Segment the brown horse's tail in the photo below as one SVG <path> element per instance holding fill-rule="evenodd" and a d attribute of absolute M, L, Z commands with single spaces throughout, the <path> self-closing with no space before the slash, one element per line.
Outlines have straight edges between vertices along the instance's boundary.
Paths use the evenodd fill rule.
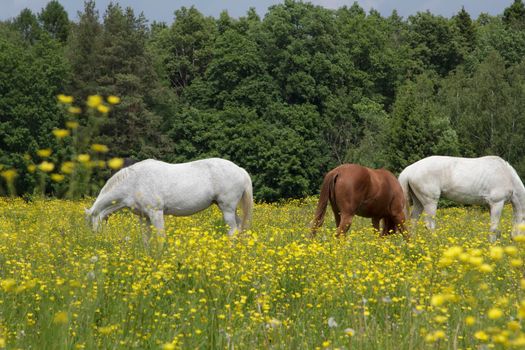
<path fill-rule="evenodd" d="M 319 199 L 313 222 L 312 229 L 312 234 L 315 235 L 319 227 L 323 224 L 328 202 L 330 200 L 335 201 L 335 191 L 334 193 L 335 182 L 338 175 L 336 172 L 329 172 L 325 177 L 322 185 Z"/>

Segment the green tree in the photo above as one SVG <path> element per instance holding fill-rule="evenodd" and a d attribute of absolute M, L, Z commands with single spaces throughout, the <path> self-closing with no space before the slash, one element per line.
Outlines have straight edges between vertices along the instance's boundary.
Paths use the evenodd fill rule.
<path fill-rule="evenodd" d="M 513 4 L 506 8 L 503 13 L 503 21 L 507 27 L 512 27 L 518 29 L 525 29 L 525 6 L 522 0 L 514 0 Z"/>
<path fill-rule="evenodd" d="M 434 15 L 428 12 L 420 12 L 415 15 L 409 17 L 409 25 L 410 33 L 408 41 L 413 50 L 416 59 L 421 61 L 423 70 L 432 69 L 443 77 L 447 74 L 463 61 L 461 50 L 452 22 L 441 16 Z"/>
<path fill-rule="evenodd" d="M 100 74 L 98 61 L 101 50 L 101 43 L 100 36 L 102 32 L 102 27 L 99 21 L 99 16 L 98 12 L 95 8 L 95 3 L 93 0 L 85 1 L 84 11 L 79 14 L 79 23 L 73 27 L 68 43 L 67 55 L 72 68 L 72 78 L 70 82 L 71 86 L 68 89 L 69 93 L 74 96 L 80 101 L 84 101 L 89 95 L 97 92 L 97 84 L 95 79 Z"/>
<path fill-rule="evenodd" d="M 42 29 L 48 33 L 52 38 L 64 43 L 66 42 L 70 31 L 70 25 L 67 13 L 61 4 L 56 0 L 51 0 L 46 6 L 38 15 L 39 20 L 42 25 Z"/>
<path fill-rule="evenodd" d="M 464 51 L 463 56 L 472 51 L 476 45 L 476 31 L 472 20 L 468 12 L 463 7 L 453 18 L 454 25 L 456 26 L 458 34 L 459 34 L 460 46 Z"/>
<path fill-rule="evenodd" d="M 521 100 L 523 96 L 523 64 L 517 65 L 511 68 L 507 68 L 503 57 L 494 50 L 476 69 L 471 76 L 467 76 L 464 72 L 460 71 L 446 79 L 441 99 L 442 104 L 446 107 L 453 120 L 453 124 L 462 142 L 465 154 L 478 156 L 489 154 L 499 155 L 510 161 L 518 161 L 522 158 L 521 145 L 523 139 L 521 126 L 525 120 L 520 111 L 523 106 Z"/>
<path fill-rule="evenodd" d="M 201 77 L 205 71 L 211 59 L 212 42 L 215 36 L 216 29 L 213 19 L 205 17 L 194 7 L 187 8 L 183 7 L 175 12 L 175 19 L 169 31 L 164 31 L 161 36 L 157 37 L 158 42 L 157 47 L 165 53 L 160 56 L 162 60 L 161 64 L 165 66 L 165 73 L 170 84 L 179 95 L 197 77 Z"/>
<path fill-rule="evenodd" d="M 148 32 L 145 19 L 142 15 L 136 16 L 131 8 L 123 9 L 117 4 L 110 4 L 104 15 L 104 20 L 100 37 L 100 50 L 97 56 L 97 74 L 93 79 L 97 87 L 96 91 L 103 95 L 118 95 L 121 99 L 121 103 L 115 107 L 109 119 L 102 129 L 101 141 L 109 145 L 113 153 L 120 156 L 134 155 L 138 158 L 162 158 L 170 151 L 167 144 L 167 139 L 161 132 L 162 118 L 153 111 L 151 105 L 155 103 L 155 94 L 160 87 L 155 72 L 152 67 L 152 60 L 146 49 L 146 41 L 148 37 Z"/>
<path fill-rule="evenodd" d="M 432 77 L 427 75 L 420 75 L 414 82 L 410 81 L 406 82 L 400 89 L 393 108 L 391 124 L 388 137 L 388 144 L 390 148 L 388 156 L 391 169 L 395 171 L 400 171 L 408 165 L 422 158 L 433 155 L 459 155 L 459 144 L 456 132 L 451 126 L 447 116 L 436 102 L 435 92 L 437 88 L 436 83 Z"/>
<path fill-rule="evenodd" d="M 18 180 L 18 193 L 31 192 L 34 184 L 31 176 L 27 175 L 25 155 L 32 157 L 36 163 L 42 161 L 35 154 L 37 149 L 57 146 L 51 130 L 63 126 L 64 117 L 56 102 L 56 95 L 64 90 L 65 81 L 68 74 L 68 66 L 63 56 L 63 52 L 56 41 L 43 39 L 31 45 L 20 35 L 14 35 L 6 28 L 0 26 L 0 164 L 10 167 L 15 167 L 20 173 Z"/>
<path fill-rule="evenodd" d="M 22 10 L 20 14 L 14 19 L 13 23 L 13 27 L 20 32 L 23 38 L 30 43 L 35 43 L 39 38 L 41 34 L 41 29 L 38 22 L 37 18 L 30 9 L 27 8 Z"/>

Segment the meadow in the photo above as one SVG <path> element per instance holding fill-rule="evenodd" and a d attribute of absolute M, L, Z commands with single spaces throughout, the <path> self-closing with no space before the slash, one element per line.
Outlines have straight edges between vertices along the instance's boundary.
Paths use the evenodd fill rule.
<path fill-rule="evenodd" d="M 502 226 L 503 237 L 494 244 L 488 242 L 488 210 L 474 207 L 441 209 L 438 213 L 438 230 L 429 232 L 420 223 L 408 243 L 399 235 L 380 238 L 365 218 L 357 218 L 347 238 L 336 240 L 332 213 L 316 238 L 310 238 L 308 227 L 316 202 L 315 198 L 278 204 L 256 204 L 251 230 L 232 239 L 228 238 L 218 208 L 211 208 L 194 216 L 182 218 L 167 217 L 167 241 L 162 251 L 144 248 L 141 236 L 143 228 L 132 213 L 124 211 L 110 217 L 100 233 L 92 233 L 85 224 L 83 211 L 92 201 L 38 200 L 28 203 L 20 199 L 1 198 L 0 203 L 0 348 L 13 349 L 217 349 L 458 349 L 523 348 L 525 344 L 522 320 L 525 316 L 524 241 L 509 239 L 511 207 L 505 209 Z"/>

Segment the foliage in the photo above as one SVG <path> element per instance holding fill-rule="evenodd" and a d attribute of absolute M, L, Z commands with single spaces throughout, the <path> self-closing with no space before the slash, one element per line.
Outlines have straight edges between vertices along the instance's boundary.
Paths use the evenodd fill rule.
<path fill-rule="evenodd" d="M 57 147 L 53 157 L 65 157 L 73 152 L 68 140 L 56 144 L 50 130 L 63 127 L 64 115 L 56 105 L 54 97 L 61 92 L 74 96 L 82 109 L 88 95 L 119 96 L 121 101 L 97 128 L 93 142 L 109 146 L 110 156 L 159 159 L 171 162 L 182 162 L 210 156 L 229 158 L 248 170 L 254 179 L 256 199 L 267 201 L 294 198 L 316 193 L 323 174 L 342 162 L 355 162 L 397 171 L 426 155 L 439 154 L 475 157 L 490 154 L 500 155 L 516 167 L 521 175 L 525 175 L 525 164 L 523 118 L 523 59 L 525 52 L 524 6 L 522 0 L 515 0 L 498 16 L 481 14 L 476 20 L 463 8 L 450 19 L 422 11 L 403 20 L 394 10 L 388 18 L 373 10 L 367 12 L 357 4 L 329 9 L 306 2 L 290 0 L 271 6 L 263 19 L 252 8 L 241 18 L 233 18 L 225 10 L 218 18 L 206 17 L 194 6 L 175 9 L 172 23 L 148 23 L 146 17 L 116 3 L 110 3 L 100 15 L 93 0 L 87 0 L 77 22 L 71 22 L 59 1 L 52 0 L 36 15 L 26 8 L 14 19 L 0 23 L 2 91 L 0 98 L 0 166 L 4 169 L 22 169 L 14 184 L 19 194 L 32 193 L 35 180 L 23 173 L 30 155 L 33 164 L 35 152 L 43 147 Z M 106 180 L 109 172 L 99 172 L 94 179 L 98 185 Z M 80 123 L 86 125 L 88 116 L 80 115 Z"/>

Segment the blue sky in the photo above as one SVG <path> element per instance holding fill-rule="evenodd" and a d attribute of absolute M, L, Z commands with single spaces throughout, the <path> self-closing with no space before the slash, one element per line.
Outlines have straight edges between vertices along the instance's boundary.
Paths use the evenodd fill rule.
<path fill-rule="evenodd" d="M 237 17 L 243 16 L 250 7 L 255 7 L 258 13 L 263 17 L 269 6 L 283 2 L 276 0 L 119 0 L 120 6 L 133 8 L 136 14 L 143 12 L 149 21 L 164 21 L 168 23 L 172 23 L 174 11 L 183 6 L 187 7 L 194 5 L 198 10 L 206 15 L 217 16 L 223 10 L 227 10 L 231 16 Z M 474 19 L 483 11 L 492 15 L 502 14 L 503 10 L 512 4 L 513 0 L 465 0 L 461 1 L 453 0 L 359 0 L 358 3 L 367 11 L 373 8 L 379 11 L 382 15 L 387 16 L 391 13 L 393 9 L 397 9 L 398 13 L 405 18 L 419 11 L 424 11 L 428 10 L 432 13 L 450 17 L 458 12 L 463 5 Z M 18 15 L 22 9 L 28 8 L 37 13 L 47 4 L 48 0 L 0 0 L 0 20 L 4 20 Z M 84 0 L 59 0 L 69 14 L 71 20 L 78 20 L 77 12 L 83 8 Z M 350 6 L 355 1 L 333 0 L 311 0 L 312 3 L 329 8 L 337 8 L 345 5 Z M 110 0 L 97 0 L 96 5 L 102 15 Z"/>

